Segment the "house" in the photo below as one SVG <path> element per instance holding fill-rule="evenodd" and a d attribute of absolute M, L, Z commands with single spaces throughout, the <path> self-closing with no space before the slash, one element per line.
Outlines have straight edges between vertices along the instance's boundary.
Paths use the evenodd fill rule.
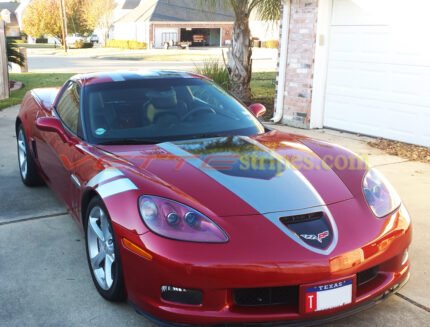
<path fill-rule="evenodd" d="M 31 1 L 32 0 L 20 0 L 18 4 L 18 6 L 15 11 L 16 16 L 21 30 L 22 30 L 23 26 L 22 25 L 23 15 L 25 10 Z"/>
<path fill-rule="evenodd" d="M 0 15 L 1 19 L 5 22 L 5 31 L 6 37 L 8 37 L 19 38 L 21 34 L 17 18 L 15 12 L 19 4 L 20 3 L 12 2 L 0 2 Z"/>
<path fill-rule="evenodd" d="M 219 7 L 214 10 L 208 9 L 201 6 L 200 0 L 184 0 L 180 1 L 168 0 L 134 0 L 124 2 L 120 10 L 125 13 L 114 24 L 110 34 L 110 39 L 125 40 L 135 40 L 141 42 L 145 42 L 156 48 L 161 48 L 167 42 L 192 42 L 196 45 L 221 46 L 231 43 L 234 18 L 232 11 L 228 8 Z"/>
<path fill-rule="evenodd" d="M 397 1 L 379 0 L 285 0 L 283 11 L 279 71 L 274 120 L 289 125 L 304 128 L 329 128 L 396 140 L 430 147 L 430 39 L 428 35 L 430 24 L 428 17 L 430 10 L 430 1 L 426 0 Z"/>

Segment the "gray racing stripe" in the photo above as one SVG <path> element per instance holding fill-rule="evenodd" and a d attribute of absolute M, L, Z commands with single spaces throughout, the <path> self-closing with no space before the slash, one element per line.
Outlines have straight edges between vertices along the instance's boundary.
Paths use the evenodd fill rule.
<path fill-rule="evenodd" d="M 274 151 L 266 147 L 260 143 L 248 137 L 239 137 L 243 140 L 261 150 L 261 153 L 268 155 L 286 167 L 278 174 L 269 179 L 262 179 L 243 176 L 236 176 L 218 171 L 217 169 L 212 169 L 200 158 L 198 154 L 193 154 L 181 148 L 181 144 L 167 143 L 158 144 L 158 146 L 168 152 L 184 160 L 189 164 L 196 168 L 232 192 L 273 223 L 286 234 L 302 246 L 313 252 L 326 255 L 332 252 L 336 245 L 338 237 L 337 228 L 334 220 L 321 197 L 315 189 L 305 177 L 296 169 L 288 168 L 291 167 L 285 159 Z M 298 214 L 308 213 L 318 211 L 324 211 L 329 219 L 333 229 L 333 243 L 326 249 L 318 249 L 310 246 L 301 240 L 298 236 L 283 225 L 279 218 L 284 216 Z"/>

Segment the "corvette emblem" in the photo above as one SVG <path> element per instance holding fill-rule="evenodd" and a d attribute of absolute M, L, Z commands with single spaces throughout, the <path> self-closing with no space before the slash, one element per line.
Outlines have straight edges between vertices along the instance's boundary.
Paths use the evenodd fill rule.
<path fill-rule="evenodd" d="M 320 243 L 322 243 L 323 239 L 328 238 L 330 234 L 328 230 L 326 230 L 316 235 L 314 234 L 300 234 L 300 238 L 301 237 L 306 240 L 312 240 L 317 241 Z"/>

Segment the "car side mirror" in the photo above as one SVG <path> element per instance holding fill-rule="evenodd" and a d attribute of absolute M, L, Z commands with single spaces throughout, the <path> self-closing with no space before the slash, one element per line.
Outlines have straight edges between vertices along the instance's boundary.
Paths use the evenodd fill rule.
<path fill-rule="evenodd" d="M 68 142 L 69 138 L 64 129 L 60 120 L 54 117 L 41 117 L 36 120 L 36 125 L 39 130 L 47 132 L 54 132 L 58 134 L 62 140 L 64 142 Z"/>
<path fill-rule="evenodd" d="M 263 104 L 257 103 L 249 105 L 249 108 L 254 115 L 258 118 L 263 116 L 266 112 L 267 111 L 266 107 Z"/>

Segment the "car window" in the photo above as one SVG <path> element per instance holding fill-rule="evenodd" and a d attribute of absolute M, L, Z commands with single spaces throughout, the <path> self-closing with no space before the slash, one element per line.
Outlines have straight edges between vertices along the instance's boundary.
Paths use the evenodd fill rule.
<path fill-rule="evenodd" d="M 197 138 L 203 138 L 221 136 L 243 135 L 248 136 L 263 133 L 265 129 L 258 120 L 239 102 L 215 84 L 209 81 L 193 78 L 163 78 L 157 79 L 122 81 L 111 83 L 88 85 L 84 102 L 87 136 L 92 143 L 116 143 L 120 144 L 129 142 L 155 143 Z"/>
<path fill-rule="evenodd" d="M 58 114 L 63 122 L 73 133 L 77 134 L 78 132 L 79 121 L 80 101 L 80 88 L 75 82 L 71 82 L 64 91 L 57 105 L 56 109 Z"/>

